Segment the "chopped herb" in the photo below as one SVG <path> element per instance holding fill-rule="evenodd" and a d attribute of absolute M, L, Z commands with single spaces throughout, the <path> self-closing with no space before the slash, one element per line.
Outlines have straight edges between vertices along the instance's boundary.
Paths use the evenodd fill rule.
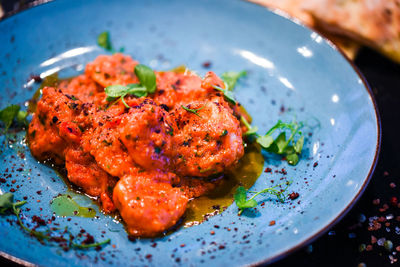
<path fill-rule="evenodd" d="M 247 75 L 246 71 L 237 72 L 231 71 L 229 72 L 223 72 L 221 76 L 224 82 L 224 88 L 219 87 L 214 85 L 213 88 L 223 93 L 224 96 L 227 101 L 235 105 L 236 103 L 233 92 L 232 92 L 239 78 Z"/>
<path fill-rule="evenodd" d="M 157 147 L 154 148 L 155 153 L 160 154 L 161 150 L 161 148 Z"/>
<path fill-rule="evenodd" d="M 222 73 L 221 78 L 223 79 L 227 86 L 226 89 L 232 91 L 235 86 L 239 78 L 243 77 L 247 75 L 247 72 L 245 71 L 238 72 L 232 71 L 228 71 L 230 72 L 226 72 Z"/>
<path fill-rule="evenodd" d="M 108 51 L 112 51 L 113 50 L 110 38 L 110 35 L 108 31 L 104 31 L 98 35 L 97 42 L 98 45 Z"/>
<path fill-rule="evenodd" d="M 37 239 L 41 242 L 47 241 L 51 244 L 57 243 L 64 248 L 85 249 L 96 247 L 100 247 L 106 244 L 110 243 L 110 239 L 97 243 L 85 244 L 85 240 L 80 244 L 74 242 L 71 240 L 78 240 L 67 228 L 63 229 L 59 229 L 53 228 L 42 231 L 37 231 L 35 226 L 33 229 L 31 229 L 24 225 L 21 219 L 20 213 L 21 211 L 20 206 L 21 206 L 27 203 L 26 201 L 14 202 L 14 195 L 8 192 L 0 195 L 0 214 L 13 213 L 17 218 L 18 222 L 22 229 Z M 54 236 L 54 230 L 62 230 L 61 236 Z M 65 234 L 68 235 L 68 239 L 64 237 Z"/>
<path fill-rule="evenodd" d="M 107 96 L 107 101 L 112 101 L 119 97 L 125 106 L 129 109 L 129 105 L 125 102 L 124 97 L 127 95 L 132 95 L 136 97 L 145 97 L 150 93 L 154 93 L 156 89 L 156 77 L 154 71 L 148 67 L 141 64 L 135 65 L 135 73 L 139 79 L 140 83 L 134 84 L 129 84 L 125 86 L 123 85 L 112 85 L 105 88 L 105 92 Z"/>
<path fill-rule="evenodd" d="M 278 198 L 279 201 L 283 203 L 284 202 L 286 198 L 285 194 L 284 194 L 288 187 L 290 186 L 291 182 L 287 181 L 285 182 L 277 185 L 273 187 L 263 189 L 263 190 L 256 192 L 258 191 L 252 191 L 246 190 L 243 186 L 239 186 L 236 191 L 234 197 L 235 202 L 239 209 L 239 215 L 246 209 L 256 207 L 258 203 L 257 202 L 254 198 L 259 195 L 265 193 L 269 194 L 274 195 Z M 254 193 L 254 195 L 249 199 L 247 199 L 247 193 Z M 282 188 L 283 185 L 286 185 L 286 187 Z"/>
<path fill-rule="evenodd" d="M 236 100 L 235 100 L 233 92 L 228 90 L 229 89 L 224 89 L 218 86 L 214 85 L 213 88 L 223 93 L 224 96 L 227 101 L 235 105 L 236 104 Z M 227 88 L 227 85 L 225 85 L 225 88 Z"/>
<path fill-rule="evenodd" d="M 172 127 L 169 127 L 166 132 L 168 135 L 173 136 L 173 131 L 174 131 Z"/>
<path fill-rule="evenodd" d="M 183 105 L 180 106 L 185 110 L 194 114 L 199 117 L 201 117 L 198 113 L 199 111 L 203 109 L 206 105 L 205 103 L 205 105 L 197 109 L 191 109 L 187 107 L 186 107 Z"/>
<path fill-rule="evenodd" d="M 97 44 L 104 49 L 108 51 L 114 53 L 119 52 L 121 53 L 125 51 L 124 47 L 121 47 L 117 52 L 114 48 L 112 44 L 110 34 L 108 31 L 103 31 L 105 32 L 100 33 L 97 38 Z"/>
<path fill-rule="evenodd" d="M 280 120 L 270 129 L 269 129 L 265 135 L 261 136 L 257 133 L 259 127 L 255 126 L 256 127 L 251 126 L 249 122 L 242 116 L 240 120 L 246 127 L 249 130 L 244 133 L 245 136 L 252 137 L 256 138 L 256 141 L 262 148 L 271 153 L 282 155 L 290 165 L 295 165 L 298 163 L 299 159 L 304 143 L 305 138 L 300 130 L 303 126 L 303 123 L 294 121 L 290 123 L 284 123 Z M 281 130 L 280 134 L 274 139 L 272 135 L 276 130 Z M 290 135 L 288 139 L 286 139 L 286 132 L 288 129 L 290 131 Z M 296 136 L 298 138 L 296 142 L 295 140 Z"/>
<path fill-rule="evenodd" d="M 298 163 L 299 159 L 304 143 L 304 137 L 300 130 L 303 126 L 303 122 L 297 123 L 299 122 L 284 123 L 280 120 L 263 136 L 257 136 L 257 143 L 261 145 L 262 148 L 269 152 L 284 156 L 290 165 L 295 165 Z M 280 134 L 274 139 L 271 135 L 277 130 L 281 130 Z M 286 139 L 286 130 L 290 130 L 290 135 L 288 139 Z M 296 142 L 295 137 L 299 136 Z"/>
<path fill-rule="evenodd" d="M 17 114 L 16 121 L 21 124 L 28 125 L 28 123 L 26 119 L 28 115 L 28 112 L 26 111 L 19 110 Z"/>
<path fill-rule="evenodd" d="M 228 133 L 229 132 L 225 129 L 220 136 L 221 137 L 226 136 Z"/>
<path fill-rule="evenodd" d="M 4 133 L 6 133 L 12 124 L 14 120 L 19 123 L 22 124 L 27 124 L 26 118 L 28 114 L 26 111 L 21 111 L 19 105 L 10 105 L 5 108 L 1 110 L 0 111 L 0 119 L 4 124 L 5 128 Z"/>
<path fill-rule="evenodd" d="M 153 70 L 147 66 L 142 64 L 138 64 L 137 66 L 136 64 L 134 71 L 140 82 L 140 84 L 146 88 L 148 93 L 154 93 L 156 89 L 156 78 L 155 74 Z"/>
<path fill-rule="evenodd" d="M 92 247 L 97 248 L 110 243 L 111 240 L 109 239 L 103 240 L 105 241 L 89 244 L 80 244 L 74 243 L 72 240 L 70 244 L 72 248 L 79 249 L 85 249 L 94 248 Z"/>
<path fill-rule="evenodd" d="M 257 126 L 253 127 L 250 124 L 244 116 L 241 116 L 240 120 L 243 124 L 248 130 L 243 134 L 246 136 L 250 136 L 257 135 L 258 128 Z"/>

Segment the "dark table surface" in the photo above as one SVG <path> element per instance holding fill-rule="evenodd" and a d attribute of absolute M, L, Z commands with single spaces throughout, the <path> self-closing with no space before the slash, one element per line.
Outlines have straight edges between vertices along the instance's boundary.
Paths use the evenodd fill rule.
<path fill-rule="evenodd" d="M 366 190 L 356 205 L 339 223 L 315 241 L 306 247 L 273 264 L 274 267 L 289 266 L 393 266 L 400 265 L 400 134 L 400 65 L 392 62 L 371 50 L 363 48 L 355 59 L 355 64 L 366 78 L 372 89 L 377 102 L 382 124 L 382 147 L 378 163 L 374 174 Z M 31 1 L 19 1 L 7 0 L 2 3 L 5 12 L 16 11 L 27 6 Z M 0 257 L 0 266 L 9 266 L 16 265 Z"/>

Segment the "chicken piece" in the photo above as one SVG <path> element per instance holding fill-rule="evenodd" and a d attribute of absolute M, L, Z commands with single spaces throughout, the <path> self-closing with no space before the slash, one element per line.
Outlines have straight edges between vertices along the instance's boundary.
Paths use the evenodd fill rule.
<path fill-rule="evenodd" d="M 65 165 L 67 170 L 67 176 L 70 181 L 76 185 L 82 188 L 84 192 L 92 196 L 99 197 L 101 201 L 104 211 L 108 213 L 114 211 L 115 207 L 110 197 L 112 188 L 116 185 L 116 179 L 112 177 L 105 172 L 97 165 L 92 156 L 78 148 L 76 149 L 68 149 L 66 153 Z"/>
<path fill-rule="evenodd" d="M 150 237 L 155 236 L 170 228 L 176 224 L 185 211 L 188 199 L 179 188 L 173 188 L 170 183 L 154 181 L 152 173 L 143 172 L 136 175 L 129 175 L 124 177 L 118 182 L 113 191 L 113 198 L 115 206 L 120 212 L 121 216 L 127 225 L 128 232 L 131 236 Z"/>
<path fill-rule="evenodd" d="M 209 101 L 196 101 L 183 107 L 178 107 L 171 113 L 171 117 L 174 118 L 177 125 L 177 130 L 173 137 L 172 143 L 174 144 L 172 157 L 175 165 L 175 173 L 181 176 L 190 176 L 205 177 L 222 172 L 231 167 L 238 162 L 239 158 L 243 156 L 244 152 L 242 137 L 242 132 L 239 122 L 226 102 L 222 97 L 215 97 Z"/>
<path fill-rule="evenodd" d="M 158 104 L 165 104 L 170 109 L 174 108 L 186 103 L 208 99 L 218 93 L 212 86 L 214 85 L 223 86 L 223 81 L 212 72 L 208 72 L 203 80 L 195 74 L 190 72 L 186 73 L 164 72 L 157 72 L 157 90 L 154 96 L 154 101 Z"/>
<path fill-rule="evenodd" d="M 63 94 L 61 90 L 57 90 L 51 87 L 45 87 L 43 90 L 43 95 L 41 99 L 37 104 L 37 108 L 29 127 L 29 145 L 34 156 L 40 160 L 45 160 L 50 157 L 58 164 L 62 163 L 65 157 L 65 148 L 70 144 L 77 144 L 80 142 L 81 132 L 80 128 L 85 125 L 85 119 L 80 115 L 83 104 L 78 100 L 67 94 Z"/>
<path fill-rule="evenodd" d="M 94 61 L 86 65 L 85 74 L 103 87 L 117 84 L 126 85 L 132 83 L 138 83 L 138 80 L 134 72 L 134 69 L 138 62 L 133 60 L 131 57 L 118 53 L 111 55 L 101 55 L 97 57 Z"/>
<path fill-rule="evenodd" d="M 65 155 L 64 151 L 67 146 L 66 142 L 58 135 L 57 129 L 50 127 L 46 127 L 40 120 L 38 115 L 34 114 L 33 118 L 29 126 L 28 133 L 29 146 L 32 154 L 37 159 L 42 161 L 52 159 L 57 165 L 61 165 L 64 161 Z"/>
<path fill-rule="evenodd" d="M 102 111 L 93 114 L 91 123 L 93 127 L 84 132 L 82 139 L 82 145 L 85 151 L 89 152 L 94 157 L 96 161 L 102 169 L 113 176 L 121 177 L 125 175 L 129 174 L 138 170 L 138 168 L 132 158 L 127 152 L 126 147 L 120 142 L 120 134 L 118 129 L 121 125 L 121 110 L 115 105 L 115 109 L 111 109 L 106 112 Z"/>
<path fill-rule="evenodd" d="M 144 99 L 141 104 L 130 109 L 128 113 L 122 118 L 119 127 L 120 139 L 127 149 L 130 155 L 135 162 L 146 170 L 161 169 L 169 169 L 170 161 L 167 155 L 171 153 L 172 146 L 171 142 L 172 136 L 174 133 L 174 125 L 167 112 L 164 108 L 157 105 L 150 99 Z"/>
<path fill-rule="evenodd" d="M 58 89 L 61 89 L 64 94 L 70 95 L 80 100 L 85 103 L 93 103 L 95 100 L 95 95 L 104 91 L 104 88 L 100 86 L 86 75 L 80 75 L 70 80 L 62 81 L 58 87 Z"/>

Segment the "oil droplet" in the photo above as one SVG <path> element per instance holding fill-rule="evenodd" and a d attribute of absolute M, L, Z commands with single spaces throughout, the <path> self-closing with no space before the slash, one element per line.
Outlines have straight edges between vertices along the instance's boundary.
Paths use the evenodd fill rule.
<path fill-rule="evenodd" d="M 79 197 L 84 197 L 82 196 L 75 196 L 72 194 L 64 194 L 56 197 L 52 200 L 51 204 L 51 208 L 54 213 L 59 216 L 73 216 L 91 218 L 95 217 L 96 213 L 96 211 L 91 207 L 83 207 L 78 204 L 75 200 L 79 201 Z"/>
<path fill-rule="evenodd" d="M 233 196 L 239 184 L 243 186 L 247 189 L 251 187 L 262 173 L 264 164 L 264 160 L 259 145 L 255 144 L 251 144 L 245 149 L 245 154 L 236 167 L 232 172 L 226 175 L 227 176 L 223 183 L 210 193 L 195 199 L 190 202 L 187 209 L 183 223 L 186 227 L 198 224 L 202 222 L 207 214 L 215 215 L 223 211 L 225 207 L 230 206 L 233 202 Z"/>

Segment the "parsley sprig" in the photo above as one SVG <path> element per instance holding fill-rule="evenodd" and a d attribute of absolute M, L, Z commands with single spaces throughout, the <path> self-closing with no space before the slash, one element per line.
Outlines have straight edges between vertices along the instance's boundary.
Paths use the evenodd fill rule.
<path fill-rule="evenodd" d="M 299 159 L 304 143 L 304 137 L 300 131 L 303 126 L 303 123 L 294 121 L 290 123 L 285 123 L 279 120 L 265 135 L 257 137 L 256 142 L 260 144 L 262 148 L 269 152 L 284 156 L 290 165 L 295 165 L 298 163 Z M 278 136 L 274 139 L 272 135 L 277 130 L 281 131 Z M 289 138 L 286 138 L 286 130 L 289 130 L 290 133 Z M 295 139 L 297 136 L 297 142 Z"/>
<path fill-rule="evenodd" d="M 201 117 L 198 113 L 199 111 L 203 109 L 206 105 L 206 104 L 201 107 L 197 109 L 192 109 L 187 107 L 183 105 L 180 106 L 185 110 L 194 114 L 199 117 Z"/>
<path fill-rule="evenodd" d="M 226 88 L 231 91 L 232 91 L 236 84 L 239 79 L 239 78 L 243 77 L 247 75 L 247 72 L 243 70 L 244 71 L 239 72 L 231 71 L 225 72 L 221 74 L 221 77 L 226 84 L 227 86 Z"/>
<path fill-rule="evenodd" d="M 269 129 L 265 135 L 261 136 L 257 133 L 257 126 L 251 126 L 249 122 L 242 116 L 240 120 L 245 125 L 248 130 L 243 134 L 246 136 L 255 138 L 257 143 L 265 150 L 271 153 L 283 156 L 290 165 L 297 165 L 300 158 L 301 152 L 304 144 L 305 138 L 301 131 L 302 127 L 304 126 L 302 122 L 293 121 L 289 123 L 285 123 L 280 120 L 273 126 Z M 277 130 L 280 132 L 275 139 L 273 135 Z M 290 137 L 286 138 L 286 134 L 287 130 L 289 132 L 289 136 Z"/>
<path fill-rule="evenodd" d="M 257 206 L 258 204 L 256 200 L 255 201 L 255 197 L 261 194 L 269 194 L 273 195 L 277 197 L 279 201 L 283 203 L 287 197 L 286 197 L 285 193 L 287 189 L 291 184 L 293 182 L 289 181 L 285 181 L 285 182 L 272 187 L 266 188 L 260 191 L 252 191 L 246 190 L 243 186 L 239 186 L 236 191 L 234 197 L 235 202 L 237 206 L 239 209 L 239 216 L 245 209 L 249 208 L 253 208 Z M 247 198 L 247 193 L 253 193 L 254 195 L 248 199 Z"/>
<path fill-rule="evenodd" d="M 110 34 L 108 31 L 104 31 L 97 36 L 97 44 L 101 47 L 107 51 L 114 53 L 119 52 L 123 52 L 125 48 L 121 47 L 117 52 L 114 48 L 112 44 Z"/>
<path fill-rule="evenodd" d="M 27 121 L 26 118 L 29 114 L 25 111 L 20 110 L 20 106 L 18 105 L 10 105 L 5 108 L 1 110 L 0 111 L 0 121 L 2 121 L 5 127 L 4 128 L 4 135 L 15 120 L 17 123 L 27 125 Z"/>
<path fill-rule="evenodd" d="M 139 80 L 140 83 L 124 85 L 112 85 L 105 88 L 105 92 L 107 96 L 107 101 L 113 101 L 117 98 L 120 98 L 124 105 L 128 108 L 130 108 L 125 101 L 124 98 L 127 95 L 132 95 L 136 97 L 144 97 L 156 91 L 156 77 L 154 71 L 149 67 L 142 64 L 135 65 L 134 71 Z"/>
<path fill-rule="evenodd" d="M 18 222 L 22 229 L 37 239 L 41 242 L 47 241 L 51 243 L 49 244 L 60 243 L 64 248 L 83 249 L 87 249 L 95 247 L 100 247 L 111 242 L 109 238 L 101 242 L 87 244 L 83 242 L 80 244 L 72 241 L 78 239 L 70 233 L 67 227 L 63 230 L 62 236 L 54 236 L 54 231 L 59 230 L 54 228 L 41 231 L 36 231 L 38 230 L 28 228 L 22 221 L 20 214 L 21 212 L 21 206 L 27 203 L 27 201 L 14 202 L 14 195 L 10 192 L 0 195 L 0 214 L 5 215 L 3 214 L 12 213 L 17 217 Z M 64 234 L 68 234 L 68 239 L 64 238 Z"/>
<path fill-rule="evenodd" d="M 236 104 L 236 101 L 233 92 L 232 92 L 239 78 L 240 78 L 247 75 L 246 71 L 237 72 L 231 71 L 227 72 L 225 72 L 221 74 L 221 78 L 223 79 L 225 88 L 222 88 L 218 86 L 214 85 L 213 88 L 223 93 L 224 96 L 227 101 L 233 104 Z"/>

